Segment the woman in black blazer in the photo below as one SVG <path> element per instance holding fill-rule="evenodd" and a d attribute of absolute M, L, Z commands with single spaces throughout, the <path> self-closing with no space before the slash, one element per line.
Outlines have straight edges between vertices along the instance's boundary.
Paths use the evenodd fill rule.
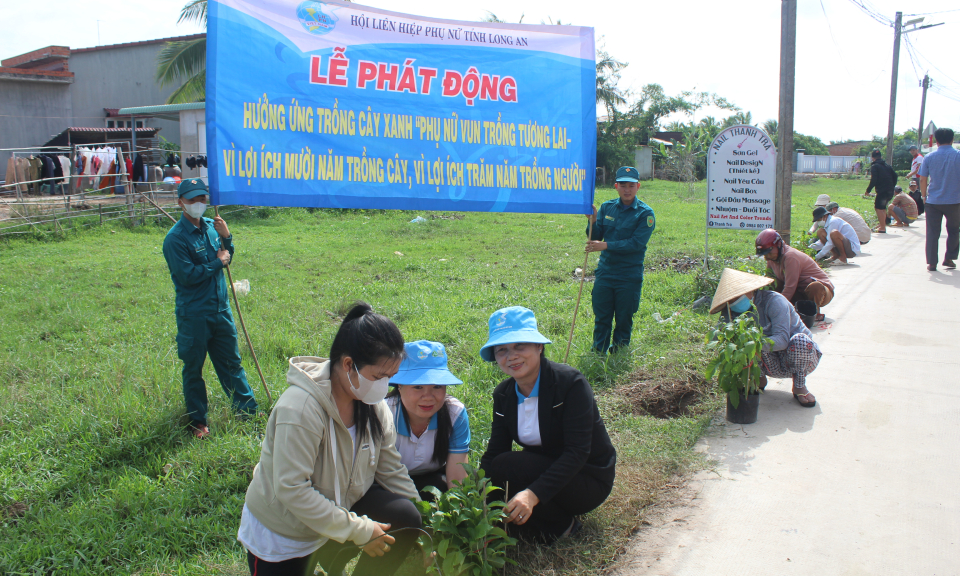
<path fill-rule="evenodd" d="M 497 362 L 502 371 L 510 377 L 499 384 L 493 393 L 493 413 L 491 437 L 480 464 L 495 485 L 509 491 L 506 511 L 509 515 L 508 522 L 517 525 L 520 536 L 550 543 L 560 537 L 575 533 L 582 524 L 576 517 L 597 508 L 609 496 L 615 477 L 616 452 L 606 431 L 589 384 L 581 373 L 570 366 L 550 361 L 544 356 L 544 344 L 551 342 L 539 333 L 534 312 L 522 307 L 500 309 L 489 318 L 489 339 L 479 353 L 484 360 Z M 522 451 L 511 451 L 514 441 L 522 447 Z"/>

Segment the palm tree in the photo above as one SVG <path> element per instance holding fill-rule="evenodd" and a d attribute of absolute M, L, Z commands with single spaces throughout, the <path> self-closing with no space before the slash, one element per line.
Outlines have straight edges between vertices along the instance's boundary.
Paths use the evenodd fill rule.
<path fill-rule="evenodd" d="M 168 104 L 205 101 L 206 53 L 206 37 L 184 41 L 168 42 L 158 55 L 157 82 L 162 87 L 177 83 L 181 84 L 167 99 Z M 178 22 L 196 22 L 207 28 L 207 0 L 190 0 L 181 10 Z"/>
<path fill-rule="evenodd" d="M 774 119 L 771 119 L 763 122 L 762 127 L 769 137 L 775 142 L 777 141 L 778 125 L 778 121 Z"/>
<path fill-rule="evenodd" d="M 617 87 L 620 77 L 620 71 L 628 65 L 615 59 L 606 52 L 598 49 L 596 55 L 596 101 L 603 104 L 608 113 L 608 117 L 612 119 L 616 112 L 616 107 L 627 103 L 624 92 Z"/>
<path fill-rule="evenodd" d="M 752 116 L 749 111 L 745 112 L 740 111 L 727 118 L 723 122 L 723 129 L 737 125 L 752 125 Z"/>

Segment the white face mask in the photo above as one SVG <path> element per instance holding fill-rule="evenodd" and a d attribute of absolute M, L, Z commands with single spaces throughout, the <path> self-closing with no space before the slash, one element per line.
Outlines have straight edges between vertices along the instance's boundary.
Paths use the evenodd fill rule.
<path fill-rule="evenodd" d="M 829 221 L 829 215 L 826 220 L 819 220 L 817 224 L 818 228 L 824 228 L 827 224 Z"/>
<path fill-rule="evenodd" d="M 208 206 L 204 203 L 198 202 L 190 204 L 184 203 L 183 206 L 184 210 L 188 216 L 195 219 L 199 219 L 204 213 Z"/>
<path fill-rule="evenodd" d="M 348 381 L 351 387 L 351 391 L 357 399 L 366 404 L 371 405 L 375 405 L 384 399 L 388 391 L 390 377 L 386 377 L 373 381 L 367 379 L 361 375 L 355 365 L 354 365 L 358 378 L 358 385 L 354 388 L 352 380 L 348 373 Z"/>

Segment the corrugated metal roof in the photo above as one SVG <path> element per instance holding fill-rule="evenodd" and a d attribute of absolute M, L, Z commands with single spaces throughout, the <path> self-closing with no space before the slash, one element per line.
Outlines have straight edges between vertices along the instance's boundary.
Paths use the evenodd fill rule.
<path fill-rule="evenodd" d="M 129 128 L 116 128 L 94 127 L 70 127 L 65 130 L 72 132 L 93 132 L 106 133 L 123 132 L 128 133 L 132 130 Z M 160 129 L 158 128 L 140 127 L 136 129 L 138 133 L 143 132 L 154 132 Z"/>
<path fill-rule="evenodd" d="M 166 114 L 188 110 L 205 109 L 205 102 L 195 102 L 193 103 L 173 104 L 122 108 L 118 110 L 118 115 L 122 116 L 133 115 L 142 116 L 156 114 Z"/>

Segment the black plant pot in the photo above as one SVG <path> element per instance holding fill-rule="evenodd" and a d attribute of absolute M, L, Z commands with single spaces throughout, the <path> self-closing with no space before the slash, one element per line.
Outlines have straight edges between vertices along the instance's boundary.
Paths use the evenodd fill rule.
<path fill-rule="evenodd" d="M 741 393 L 738 407 L 734 408 L 730 400 L 729 393 L 727 396 L 727 409 L 726 418 L 730 423 L 745 424 L 751 424 L 756 422 L 758 418 L 759 401 L 760 393 L 754 393 L 746 396 Z"/>

